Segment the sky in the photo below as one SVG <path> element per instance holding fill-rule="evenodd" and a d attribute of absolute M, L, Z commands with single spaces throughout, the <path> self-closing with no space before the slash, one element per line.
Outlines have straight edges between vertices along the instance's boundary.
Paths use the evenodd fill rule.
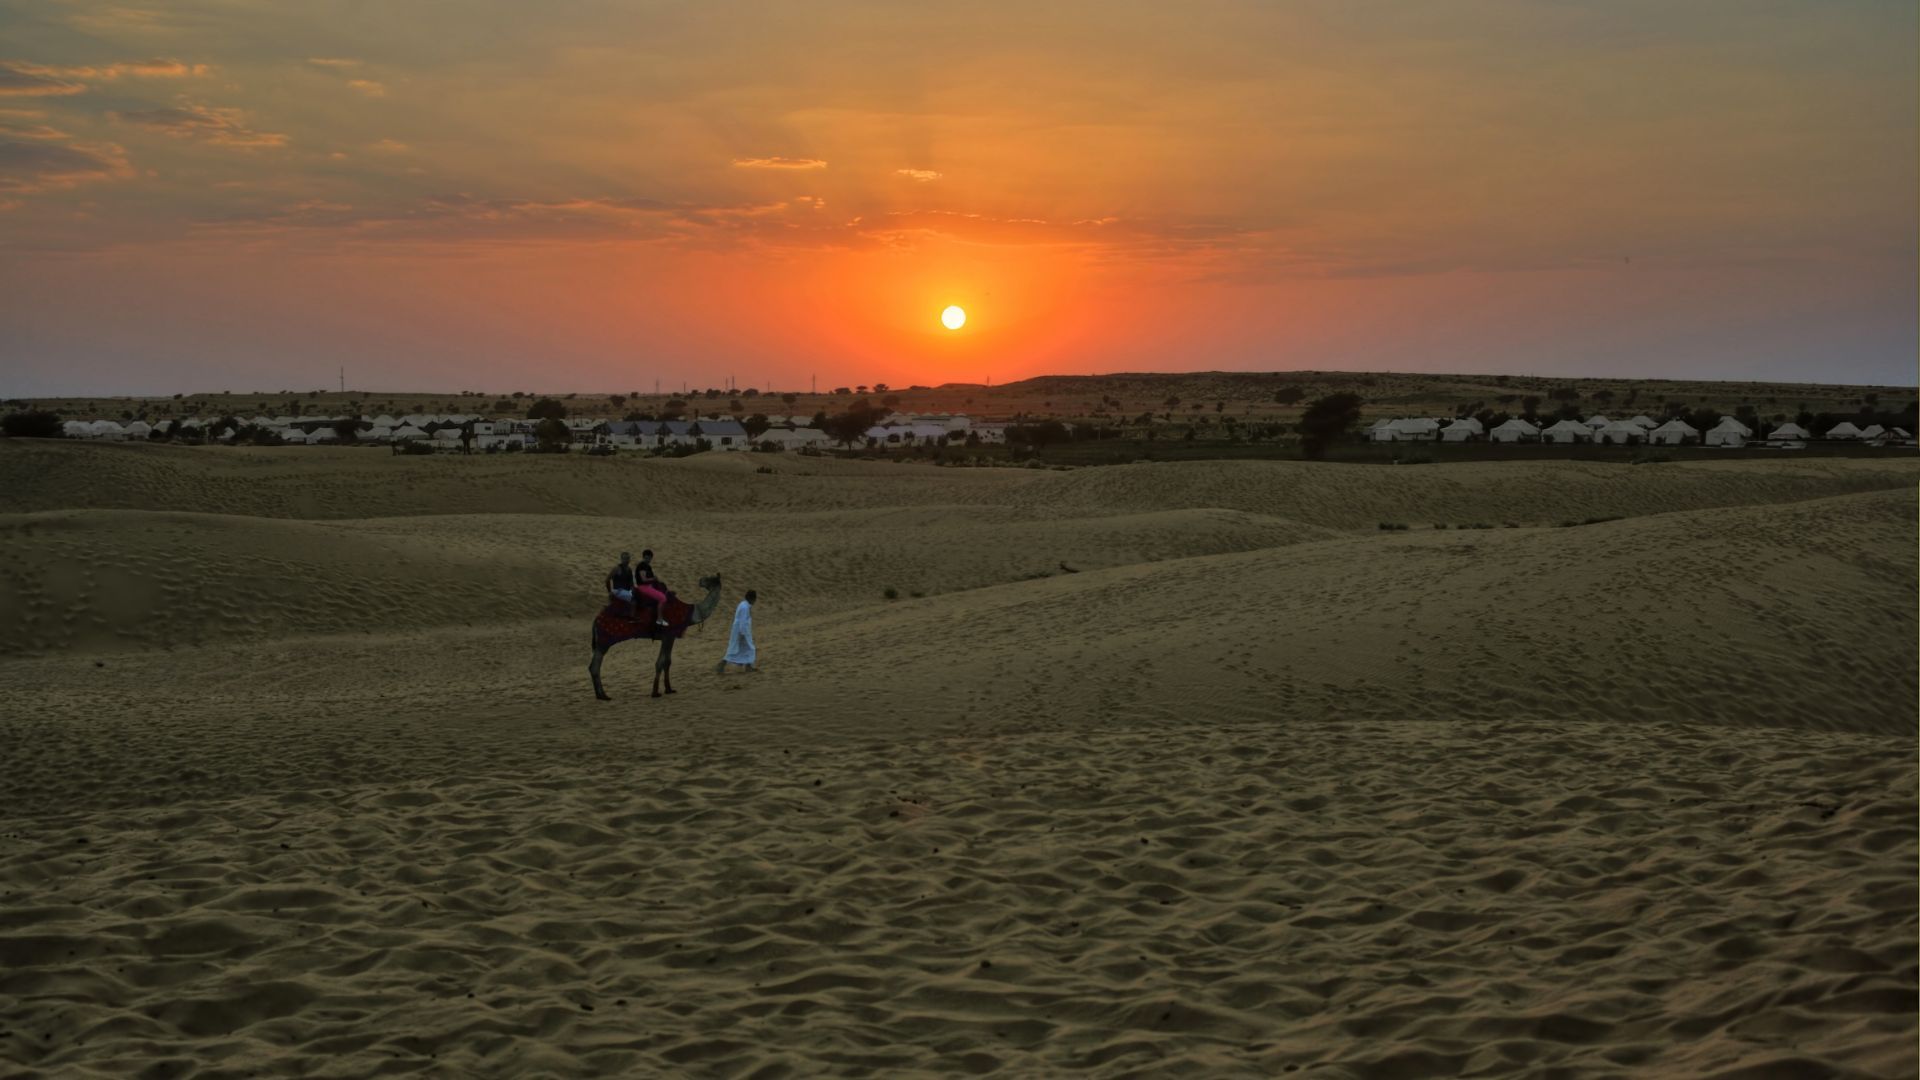
<path fill-rule="evenodd" d="M 706 386 L 913 385 L 1117 371 L 1342 369 L 1915 383 L 1920 279 L 1917 12 L 1906 0 L 1624 0 L 977 2 L 946 7 L 881 0 L 665 3 L 600 0 L 0 0 L 0 396 L 303 389 L 409 390 L 645 391 Z M 939 322 L 950 303 L 969 313 L 957 332 Z"/>

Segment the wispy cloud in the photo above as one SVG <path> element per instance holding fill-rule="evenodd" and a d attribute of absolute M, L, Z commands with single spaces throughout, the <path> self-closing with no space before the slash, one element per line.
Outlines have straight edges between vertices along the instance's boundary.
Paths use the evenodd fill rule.
<path fill-rule="evenodd" d="M 351 68 L 358 67 L 362 61 L 349 58 L 334 58 L 314 57 L 308 58 L 307 63 L 318 66 L 332 68 Z"/>
<path fill-rule="evenodd" d="M 243 112 L 239 109 L 191 104 L 110 114 L 120 121 L 154 129 L 174 137 L 193 139 L 217 145 L 246 148 L 284 146 L 288 141 L 286 134 L 257 131 L 245 125 Z"/>
<path fill-rule="evenodd" d="M 82 93 L 87 89 L 84 83 L 37 73 L 9 63 L 0 62 L 0 96 L 24 96 L 28 97 L 70 95 Z"/>
<path fill-rule="evenodd" d="M 378 153 L 395 154 L 401 154 L 410 152 L 411 148 L 407 143 L 390 138 L 383 138 L 367 145 L 367 149 Z"/>
<path fill-rule="evenodd" d="M 40 65 L 16 61 L 8 62 L 13 69 L 50 77 L 104 80 L 115 80 L 123 77 L 168 78 L 204 77 L 212 71 L 207 64 L 191 64 L 172 58 L 152 58 L 93 65 Z"/>
<path fill-rule="evenodd" d="M 15 195 L 69 188 L 82 184 L 132 176 L 132 169 L 122 148 L 113 144 L 78 144 L 47 142 L 0 141 L 0 193 Z"/>
<path fill-rule="evenodd" d="M 943 174 L 937 171 L 921 169 L 905 168 L 895 169 L 895 174 L 922 183 L 935 181 L 941 179 Z"/>
<path fill-rule="evenodd" d="M 68 133 L 43 124 L 8 119 L 0 110 L 0 136 L 41 140 L 64 140 L 71 137 Z"/>
<path fill-rule="evenodd" d="M 735 158 L 732 162 L 733 167 L 744 168 L 780 170 L 800 170 L 823 169 L 829 164 L 825 160 L 809 158 L 796 158 L 775 156 L 760 158 Z"/>
<path fill-rule="evenodd" d="M 365 79 L 353 79 L 348 81 L 347 86 L 369 97 L 384 97 L 388 91 L 381 82 Z"/>

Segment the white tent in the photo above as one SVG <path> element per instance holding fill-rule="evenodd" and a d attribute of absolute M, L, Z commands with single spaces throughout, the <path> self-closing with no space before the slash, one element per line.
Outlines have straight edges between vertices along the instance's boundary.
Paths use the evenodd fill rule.
<path fill-rule="evenodd" d="M 403 424 L 392 432 L 393 441 L 401 441 L 426 438 L 428 433 L 413 424 Z"/>
<path fill-rule="evenodd" d="M 1859 437 L 1863 439 L 1876 439 L 1885 437 L 1887 433 L 1881 425 L 1875 424 L 1861 430 Z"/>
<path fill-rule="evenodd" d="M 125 434 L 127 438 L 148 438 L 153 430 L 152 426 L 143 420 L 136 420 L 126 425 Z"/>
<path fill-rule="evenodd" d="M 103 419 L 94 421 L 90 426 L 93 438 L 119 439 L 125 437 L 125 431 L 117 422 Z"/>
<path fill-rule="evenodd" d="M 1701 438 L 1701 432 L 1680 419 L 1673 419 L 1653 430 L 1649 435 L 1650 441 L 1657 445 L 1676 445 L 1697 441 Z"/>
<path fill-rule="evenodd" d="M 1588 417 L 1584 423 L 1589 430 L 1597 432 L 1614 422 L 1602 414 L 1596 414 Z"/>
<path fill-rule="evenodd" d="M 1485 434 L 1484 426 L 1477 418 L 1463 417 L 1452 420 L 1440 433 L 1443 441 L 1462 441 Z"/>
<path fill-rule="evenodd" d="M 1435 439 L 1440 429 L 1438 422 L 1432 418 L 1418 417 L 1412 418 L 1396 419 L 1388 426 L 1395 433 L 1395 441 L 1424 440 L 1429 441 Z"/>
<path fill-rule="evenodd" d="M 1861 438 L 1863 434 L 1858 427 L 1849 421 L 1842 421 L 1829 428 L 1823 437 L 1830 440 L 1851 440 Z"/>
<path fill-rule="evenodd" d="M 1894 438 L 1905 440 L 1911 440 L 1913 437 L 1905 428 L 1895 427 L 1888 431 L 1888 436 Z"/>
<path fill-rule="evenodd" d="M 1522 419 L 1512 418 L 1495 427 L 1488 435 L 1492 442 L 1516 442 L 1539 437 L 1541 431 L 1536 426 Z"/>
<path fill-rule="evenodd" d="M 1593 430 L 1592 435 L 1594 441 L 1601 444 L 1626 445 L 1647 441 L 1649 437 L 1648 432 L 1629 421 L 1613 421 L 1600 428 Z"/>
<path fill-rule="evenodd" d="M 1569 420 L 1561 420 L 1543 430 L 1541 434 L 1543 440 L 1550 443 L 1569 443 L 1589 441 L 1592 437 L 1590 429 L 1580 422 Z"/>
<path fill-rule="evenodd" d="M 303 445 L 311 441 L 307 433 L 298 428 L 277 428 L 268 430 L 277 435 L 285 442 L 289 444 Z"/>
<path fill-rule="evenodd" d="M 1646 415 L 1642 414 L 1631 418 L 1626 422 L 1641 427 L 1646 430 L 1652 430 L 1657 426 L 1656 422 Z"/>
<path fill-rule="evenodd" d="M 1386 418 L 1381 418 L 1371 425 L 1366 433 L 1366 438 L 1372 441 L 1394 441 L 1396 434 L 1392 426 L 1393 421 Z"/>
<path fill-rule="evenodd" d="M 76 420 L 68 420 L 63 423 L 62 430 L 64 436 L 70 438 L 87 438 L 92 436 L 92 427 L 89 422 Z"/>
<path fill-rule="evenodd" d="M 1753 434 L 1750 429 L 1733 417 L 1723 417 L 1716 427 L 1706 432 L 1704 436 L 1704 443 L 1708 446 L 1738 447 L 1743 446 L 1745 442 Z"/>
<path fill-rule="evenodd" d="M 371 422 L 377 427 L 383 426 L 391 429 L 392 428 L 398 426 L 399 421 L 392 416 L 384 413 L 376 417 Z"/>
<path fill-rule="evenodd" d="M 1788 422 L 1770 432 L 1768 436 L 1768 440 L 1804 440 L 1810 437 L 1810 433 L 1796 423 Z"/>
<path fill-rule="evenodd" d="M 366 432 L 362 433 L 361 438 L 372 441 L 388 441 L 393 438 L 394 432 L 393 426 L 377 424 Z"/>

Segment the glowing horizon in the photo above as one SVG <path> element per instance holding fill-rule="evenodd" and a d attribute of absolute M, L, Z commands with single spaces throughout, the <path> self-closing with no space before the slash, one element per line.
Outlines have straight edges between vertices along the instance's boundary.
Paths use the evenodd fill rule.
<path fill-rule="evenodd" d="M 158 11 L 109 2 L 0 0 L 0 379 L 5 396 L 328 385 L 336 366 L 384 372 L 395 387 L 713 385 L 721 371 L 787 384 L 1002 382 L 1042 373 L 1316 368 L 1913 383 L 1916 335 L 1916 17 L 1910 4 L 1554 7 L 1490 0 L 1453 12 L 1389 5 L 1218 3 L 1201 18 L 1150 5 L 988 6 L 955 13 L 837 0 L 832 9 L 574 5 L 563 11 L 476 0 L 455 36 L 428 13 L 187 0 Z M 969 316 L 958 332 L 929 317 L 952 304 Z"/>

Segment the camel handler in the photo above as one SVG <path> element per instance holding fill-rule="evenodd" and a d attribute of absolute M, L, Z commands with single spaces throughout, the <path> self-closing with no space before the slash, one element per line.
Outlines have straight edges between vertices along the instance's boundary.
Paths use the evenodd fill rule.
<path fill-rule="evenodd" d="M 605 583 L 609 598 L 625 602 L 628 618 L 638 617 L 635 605 L 635 578 L 634 571 L 630 564 L 631 553 L 623 551 L 620 555 L 618 564 L 608 573 Z"/>
<path fill-rule="evenodd" d="M 716 667 L 716 674 L 725 674 L 728 664 L 742 665 L 747 672 L 758 672 L 755 665 L 756 651 L 752 636 L 751 613 L 758 594 L 753 590 L 748 590 L 737 607 L 729 639 L 729 650 Z"/>

